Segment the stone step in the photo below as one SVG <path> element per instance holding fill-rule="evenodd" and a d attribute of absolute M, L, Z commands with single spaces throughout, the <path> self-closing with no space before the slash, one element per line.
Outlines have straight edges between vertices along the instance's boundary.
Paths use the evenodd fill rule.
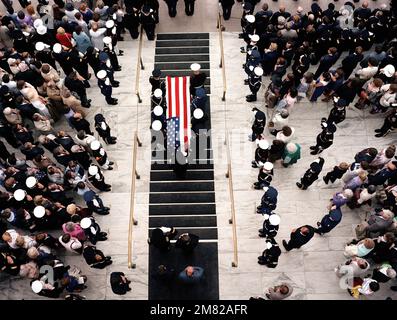
<path fill-rule="evenodd" d="M 165 40 L 190 39 L 209 39 L 209 33 L 160 33 L 158 34 L 157 35 L 157 40 Z"/>
<path fill-rule="evenodd" d="M 154 63 L 169 62 L 189 62 L 190 64 L 194 62 L 206 61 L 210 61 L 210 56 L 205 54 L 179 54 L 167 55 L 163 54 L 165 55 L 157 55 L 156 54 Z"/>
<path fill-rule="evenodd" d="M 202 40 L 202 39 L 193 40 L 187 39 L 181 39 L 177 40 L 157 40 L 156 43 L 156 47 L 175 47 L 179 48 L 188 47 L 208 47 L 209 45 L 209 39 Z"/>
<path fill-rule="evenodd" d="M 218 232 L 217 228 L 202 228 L 204 229 L 198 228 L 186 228 L 180 227 L 182 228 L 177 228 L 178 234 L 178 235 L 189 232 L 199 236 L 200 240 L 208 240 L 217 239 L 218 237 Z M 149 231 L 148 235 L 150 236 L 152 229 L 149 229 Z M 170 226 L 172 225 L 167 225 Z"/>
<path fill-rule="evenodd" d="M 173 170 L 173 166 L 170 164 L 152 164 L 151 166 L 151 170 Z M 189 169 L 213 169 L 213 164 L 189 164 Z"/>
<path fill-rule="evenodd" d="M 187 170 L 185 178 L 182 179 L 177 177 L 175 173 L 172 171 L 151 171 L 150 176 L 150 180 L 153 181 L 171 181 L 192 180 L 213 180 L 214 178 L 214 172 L 212 171 L 191 171 Z"/>
<path fill-rule="evenodd" d="M 149 204 L 149 216 L 156 215 L 156 216 L 167 215 L 182 215 L 180 216 L 187 215 L 216 215 L 216 208 L 215 203 L 207 204 L 199 204 L 195 203 L 193 204 L 179 204 L 175 205 L 163 204 Z"/>
<path fill-rule="evenodd" d="M 160 55 L 185 54 L 209 54 L 209 47 L 160 47 L 156 47 L 155 52 L 156 55 Z"/>
<path fill-rule="evenodd" d="M 181 227 L 187 226 L 192 227 L 217 227 L 217 220 L 216 216 L 195 216 L 179 217 L 181 216 L 173 217 L 169 217 L 153 216 L 149 218 L 149 228 L 156 228 L 164 226 L 171 226 L 176 228 Z"/>
<path fill-rule="evenodd" d="M 149 204 L 160 203 L 211 203 L 215 202 L 215 194 L 212 190 L 212 192 L 180 192 L 154 193 L 150 193 L 149 198 Z"/>
<path fill-rule="evenodd" d="M 166 190 L 167 192 L 186 191 L 214 191 L 214 181 L 198 182 L 190 183 L 192 182 L 177 181 L 179 182 L 154 182 L 150 183 L 150 192 L 162 192 Z"/>
<path fill-rule="evenodd" d="M 190 70 L 191 62 L 161 62 L 159 63 L 155 63 L 155 68 L 157 68 L 161 70 Z M 200 62 L 202 69 L 208 69 L 211 67 L 210 66 L 209 62 Z"/>

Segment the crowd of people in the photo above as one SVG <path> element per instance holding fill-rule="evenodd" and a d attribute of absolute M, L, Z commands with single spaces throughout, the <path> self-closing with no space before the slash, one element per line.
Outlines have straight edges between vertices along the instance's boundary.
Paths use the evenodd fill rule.
<path fill-rule="evenodd" d="M 20 1 L 23 8 L 16 13 L 8 1 L 7 12 L 1 14 L 0 21 L 0 194 L 0 268 L 3 275 L 26 278 L 31 284 L 32 292 L 49 298 L 83 299 L 78 293 L 86 288 L 87 278 L 78 267 L 65 264 L 62 257 L 66 253 L 80 255 L 90 267 L 100 269 L 112 264 L 112 259 L 96 247 L 99 241 L 107 241 L 107 233 L 102 231 L 95 218 L 96 215 L 108 215 L 111 209 L 101 200 L 101 193 L 111 191 L 111 185 L 106 182 L 103 171 L 112 170 L 114 165 L 105 149 L 105 145 L 118 143 L 102 113 L 94 115 L 92 123 L 86 118 L 87 110 L 92 105 L 86 89 L 93 85 L 102 93 L 110 106 L 118 103 L 112 96 L 112 88 L 120 85 L 115 79 L 115 72 L 122 70 L 117 57 L 123 54 L 116 43 L 123 40 L 122 33 L 128 30 L 135 39 L 138 27 L 133 24 L 146 13 L 143 5 L 141 14 L 135 10 L 136 1 L 125 1 L 126 7 L 122 8 L 114 1 L 97 1 L 95 8 L 85 3 L 77 4 L 56 0 L 52 5 L 45 0 L 40 0 L 36 7 L 28 1 Z M 113 272 L 110 281 L 113 291 L 118 294 L 124 294 L 130 290 L 129 281 L 122 272 Z"/>
<path fill-rule="evenodd" d="M 319 100 L 332 103 L 333 107 L 328 116 L 321 119 L 321 131 L 316 138 L 316 143 L 310 147 L 310 154 L 318 156 L 295 185 L 302 190 L 306 190 L 319 179 L 327 159 L 318 155 L 332 146 L 339 124 L 344 121 L 349 109 L 356 108 L 384 118 L 383 126 L 374 132 L 375 137 L 382 138 L 397 128 L 397 85 L 396 6 L 383 4 L 378 8 L 371 10 L 367 1 L 357 4 L 346 2 L 337 9 L 333 2 L 323 9 L 314 1 L 309 12 L 305 12 L 301 6 L 291 13 L 284 6 L 280 6 L 278 11 L 270 11 L 267 3 L 254 13 L 256 2 L 247 0 L 243 3 L 242 30 L 240 36 L 247 44 L 239 49 L 246 54 L 246 62 L 243 67 L 247 77 L 243 84 L 248 85 L 251 92 L 246 98 L 248 102 L 255 102 L 262 87 L 262 77 L 269 76 L 271 81 L 264 91 L 264 100 L 272 115 L 268 122 L 264 110 L 253 108 L 255 118 L 249 140 L 257 144 L 252 167 L 259 169 L 258 178 L 253 187 L 264 192 L 257 212 L 263 215 L 264 221 L 258 235 L 266 239 L 265 249 L 258 259 L 259 264 L 275 269 L 282 251 L 276 240 L 281 218 L 277 213 L 278 190 L 272 184 L 274 163 L 280 162 L 285 169 L 301 159 L 302 147 L 294 141 L 295 129 L 288 124 L 296 103 L 304 99 L 314 103 Z M 345 205 L 356 212 L 362 212 L 364 208 L 372 212 L 355 228 L 356 238 L 346 244 L 344 254 L 347 262 L 335 268 L 336 275 L 341 278 L 350 295 L 356 298 L 373 295 L 380 289 L 380 283 L 385 283 L 396 277 L 397 255 L 395 236 L 397 232 L 395 219 L 397 174 L 395 157 L 396 145 L 390 145 L 386 148 L 368 147 L 357 153 L 354 158 L 334 165 L 333 169 L 321 176 L 325 184 L 332 184 L 341 178 L 343 189 L 333 195 L 327 207 L 327 212 L 320 221 L 292 229 L 289 241 L 281 240 L 286 251 L 300 248 L 309 242 L 315 234 L 321 236 L 332 231 L 342 220 Z M 267 298 L 279 300 L 290 296 L 293 289 L 287 282 L 268 290 Z M 397 286 L 392 285 L 390 290 L 397 291 Z M 310 72 L 311 66 L 316 66 L 314 73 Z"/>

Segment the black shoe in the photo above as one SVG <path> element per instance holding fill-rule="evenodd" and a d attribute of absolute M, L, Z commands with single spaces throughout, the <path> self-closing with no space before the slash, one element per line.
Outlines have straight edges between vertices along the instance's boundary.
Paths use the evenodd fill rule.
<path fill-rule="evenodd" d="M 317 148 L 314 146 L 310 146 L 310 150 L 315 150 Z"/>
<path fill-rule="evenodd" d="M 328 184 L 329 183 L 329 179 L 328 181 L 324 175 L 323 180 L 325 184 Z"/>
<path fill-rule="evenodd" d="M 244 81 L 244 85 L 248 85 L 249 84 L 249 80 L 245 79 Z"/>
<path fill-rule="evenodd" d="M 110 166 L 114 165 L 114 162 L 110 161 L 109 164 Z"/>
<path fill-rule="evenodd" d="M 302 185 L 303 186 L 300 182 L 297 182 L 296 184 L 298 188 L 302 189 Z"/>
<path fill-rule="evenodd" d="M 112 87 L 115 88 L 119 87 L 119 83 L 114 82 L 116 83 L 111 83 Z"/>
<path fill-rule="evenodd" d="M 116 66 L 118 67 L 114 68 L 114 71 L 121 71 L 122 70 L 121 66 Z"/>
<path fill-rule="evenodd" d="M 111 170 L 109 171 L 114 170 L 112 169 L 114 168 L 109 166 L 107 170 Z"/>
<path fill-rule="evenodd" d="M 318 154 L 318 151 L 315 151 L 315 150 L 309 153 L 312 155 L 314 155 Z"/>
<path fill-rule="evenodd" d="M 391 285 L 390 290 L 395 291 L 397 291 L 397 286 L 392 286 Z"/>
<path fill-rule="evenodd" d="M 288 242 L 287 244 L 286 240 L 282 240 L 282 243 L 286 251 L 290 251 L 292 249 L 288 248 Z"/>
<path fill-rule="evenodd" d="M 319 222 L 317 222 L 317 226 L 320 227 L 321 225 L 321 223 Z"/>
<path fill-rule="evenodd" d="M 383 137 L 387 134 L 381 133 L 377 133 L 379 134 L 375 134 L 375 137 L 379 138 L 382 137 Z"/>
<path fill-rule="evenodd" d="M 109 105 L 117 105 L 118 103 L 117 99 L 112 98 L 111 100 L 107 102 Z"/>

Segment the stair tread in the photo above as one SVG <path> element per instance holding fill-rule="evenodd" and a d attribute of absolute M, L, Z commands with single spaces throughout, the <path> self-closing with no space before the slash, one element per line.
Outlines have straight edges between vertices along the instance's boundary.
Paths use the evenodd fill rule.
<path fill-rule="evenodd" d="M 218 232 L 217 228 L 202 228 L 204 229 L 196 228 L 186 228 L 182 227 L 178 228 L 177 227 L 178 235 L 189 232 L 198 236 L 199 236 L 200 240 L 217 239 L 218 237 Z M 150 236 L 152 230 L 148 230 L 148 235 Z M 170 224 L 167 226 L 171 226 Z"/>
<path fill-rule="evenodd" d="M 151 228 L 162 227 L 160 226 L 171 225 L 176 228 L 179 227 L 187 226 L 194 227 L 216 227 L 217 223 L 216 216 L 201 216 L 183 217 L 183 218 L 179 216 L 175 217 L 169 217 L 153 216 L 149 218 L 149 227 Z"/>

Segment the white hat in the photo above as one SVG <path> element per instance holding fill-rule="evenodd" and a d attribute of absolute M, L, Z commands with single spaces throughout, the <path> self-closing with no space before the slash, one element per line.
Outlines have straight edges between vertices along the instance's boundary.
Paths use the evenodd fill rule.
<path fill-rule="evenodd" d="M 60 53 L 62 50 L 62 45 L 59 43 L 57 43 L 53 45 L 53 51 L 56 53 Z"/>
<path fill-rule="evenodd" d="M 341 15 L 344 16 L 348 16 L 350 14 L 349 10 L 345 9 L 341 10 Z"/>
<path fill-rule="evenodd" d="M 193 117 L 196 119 L 200 119 L 203 118 L 204 114 L 203 110 L 199 108 L 196 108 L 193 113 Z"/>
<path fill-rule="evenodd" d="M 161 106 L 157 105 L 153 110 L 154 114 L 157 116 L 161 116 L 163 113 L 163 108 Z"/>
<path fill-rule="evenodd" d="M 253 35 L 249 35 L 249 38 L 254 42 L 258 42 L 260 39 L 259 35 L 255 34 Z"/>
<path fill-rule="evenodd" d="M 106 70 L 99 70 L 97 73 L 97 78 L 100 79 L 104 79 L 107 75 L 107 74 Z"/>
<path fill-rule="evenodd" d="M 255 21 L 255 16 L 253 15 L 246 15 L 245 18 L 249 23 L 254 23 Z"/>
<path fill-rule="evenodd" d="M 154 94 L 155 97 L 158 98 L 162 97 L 163 93 L 163 92 L 162 90 L 158 88 L 159 89 L 155 89 Z"/>
<path fill-rule="evenodd" d="M 99 171 L 97 166 L 95 165 L 90 165 L 90 167 L 88 169 L 89 174 L 92 175 L 96 175 L 98 172 Z"/>
<path fill-rule="evenodd" d="M 271 225 L 276 226 L 280 224 L 281 219 L 279 215 L 275 214 L 274 214 L 269 217 L 269 221 Z"/>
<path fill-rule="evenodd" d="M 95 150 L 93 151 L 99 150 L 101 145 L 99 141 L 97 140 L 95 140 L 91 142 L 90 146 L 91 150 Z"/>
<path fill-rule="evenodd" d="M 10 115 L 12 113 L 12 109 L 10 107 L 6 107 L 3 111 L 3 114 L 6 115 Z"/>
<path fill-rule="evenodd" d="M 190 67 L 192 71 L 199 71 L 201 69 L 201 65 L 197 63 L 193 63 Z"/>
<path fill-rule="evenodd" d="M 115 23 L 114 22 L 113 20 L 109 20 L 107 21 L 106 22 L 106 28 L 113 28 Z"/>
<path fill-rule="evenodd" d="M 42 206 L 36 206 L 34 209 L 33 213 L 36 218 L 41 218 L 45 216 L 45 208 Z"/>
<path fill-rule="evenodd" d="M 157 120 L 153 121 L 152 125 L 152 129 L 156 131 L 160 131 L 162 127 L 162 125 L 161 121 Z"/>
<path fill-rule="evenodd" d="M 47 27 L 44 25 L 40 25 L 36 30 L 39 35 L 43 35 L 47 33 Z"/>
<path fill-rule="evenodd" d="M 33 25 L 36 30 L 39 26 L 43 25 L 43 23 L 42 19 L 35 19 Z"/>
<path fill-rule="evenodd" d="M 297 9 L 298 14 L 299 13 L 302 13 L 304 9 L 302 8 L 304 7 L 299 6 Z"/>
<path fill-rule="evenodd" d="M 103 42 L 108 45 L 112 43 L 112 41 L 111 37 L 107 36 L 103 38 Z"/>
<path fill-rule="evenodd" d="M 40 51 L 44 50 L 45 46 L 43 42 L 37 42 L 35 45 L 35 49 L 38 51 Z"/>
<path fill-rule="evenodd" d="M 26 194 L 26 191 L 22 189 L 18 189 L 16 190 L 15 190 L 13 195 L 16 201 L 21 201 L 25 198 Z"/>
<path fill-rule="evenodd" d="M 32 283 L 31 287 L 33 292 L 37 294 L 41 292 L 43 288 L 44 287 L 42 282 L 40 280 L 36 280 L 33 282 Z"/>
<path fill-rule="evenodd" d="M 386 77 L 392 77 L 394 75 L 395 71 L 395 67 L 393 65 L 389 64 L 390 65 L 386 65 L 383 69 L 383 73 L 384 73 Z"/>
<path fill-rule="evenodd" d="M 80 222 L 80 224 L 81 228 L 86 229 L 90 227 L 92 223 L 90 218 L 86 217 L 87 218 L 83 218 Z"/>
<path fill-rule="evenodd" d="M 260 76 L 262 76 L 264 72 L 262 68 L 260 67 L 255 67 L 254 71 L 255 75 Z"/>
<path fill-rule="evenodd" d="M 273 169 L 274 165 L 270 162 L 265 162 L 263 168 L 268 171 L 271 171 Z"/>
<path fill-rule="evenodd" d="M 29 188 L 33 188 L 37 183 L 37 179 L 35 177 L 31 176 L 27 178 L 25 184 L 26 182 L 26 186 Z"/>
<path fill-rule="evenodd" d="M 265 150 L 269 148 L 269 146 L 270 146 L 268 141 L 266 140 L 260 140 L 258 143 L 259 148 Z"/>
<path fill-rule="evenodd" d="M 266 242 L 266 248 L 269 249 L 273 247 L 271 246 L 273 246 L 271 242 Z"/>

